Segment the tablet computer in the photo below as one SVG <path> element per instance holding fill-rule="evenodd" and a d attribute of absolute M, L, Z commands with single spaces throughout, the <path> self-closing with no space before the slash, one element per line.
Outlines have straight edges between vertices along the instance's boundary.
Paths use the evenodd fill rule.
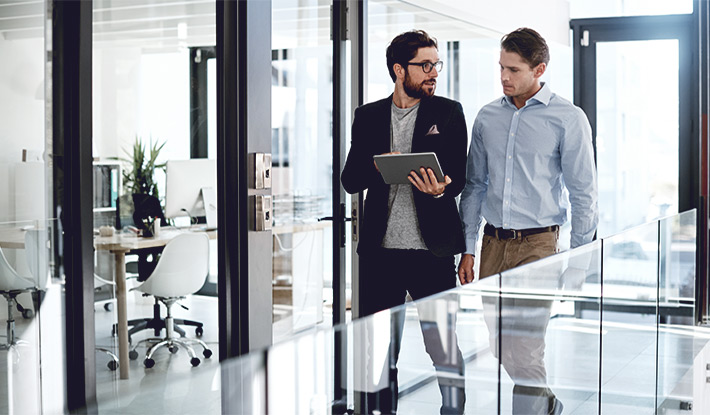
<path fill-rule="evenodd" d="M 408 177 L 411 171 L 416 171 L 419 175 L 421 167 L 432 169 L 438 181 L 443 183 L 445 181 L 443 173 L 435 153 L 431 152 L 423 153 L 393 154 L 372 156 L 386 184 L 410 184 Z"/>

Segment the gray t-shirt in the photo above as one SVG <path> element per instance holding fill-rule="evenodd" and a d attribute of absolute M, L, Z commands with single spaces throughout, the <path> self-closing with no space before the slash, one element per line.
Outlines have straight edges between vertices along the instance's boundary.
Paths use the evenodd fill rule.
<path fill-rule="evenodd" d="M 389 202 L 389 213 L 387 227 L 382 246 L 388 249 L 427 249 L 420 232 L 416 211 L 413 199 L 413 188 L 411 184 L 402 184 L 400 185 L 390 185 Z M 410 108 L 400 109 L 392 102 L 391 111 L 391 151 L 397 151 L 403 153 L 411 153 L 413 133 L 419 107 L 419 103 Z"/>

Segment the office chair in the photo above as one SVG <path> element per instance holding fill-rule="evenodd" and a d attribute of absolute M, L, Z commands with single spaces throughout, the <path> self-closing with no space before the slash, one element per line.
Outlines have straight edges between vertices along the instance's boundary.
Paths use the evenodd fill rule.
<path fill-rule="evenodd" d="M 152 357 L 159 348 L 166 346 L 171 353 L 177 353 L 179 347 L 185 348 L 191 358 L 190 362 L 193 366 L 197 366 L 201 363 L 190 343 L 199 344 L 203 349 L 203 357 L 208 358 L 213 354 L 205 343 L 197 339 L 174 338 L 175 325 L 178 321 L 172 317 L 171 308 L 176 302 L 188 295 L 196 292 L 203 286 L 209 271 L 209 237 L 203 233 L 185 233 L 176 237 L 167 244 L 154 271 L 146 281 L 134 289 L 153 296 L 166 306 L 167 312 L 164 322 L 166 337 L 142 340 L 135 345 L 129 353 L 129 357 L 133 360 L 138 358 L 137 347 L 143 342 L 157 342 L 148 349 L 144 362 L 146 368 L 154 367 L 155 363 Z"/>
<path fill-rule="evenodd" d="M 99 302 L 103 302 L 103 306 L 104 310 L 108 311 L 112 310 L 110 306 L 115 299 L 114 291 L 116 283 L 113 281 L 105 279 L 96 274 L 94 274 L 95 287 L 94 292 L 95 303 Z M 118 370 L 119 365 L 119 361 L 117 356 L 109 349 L 102 347 L 96 346 L 94 350 L 101 352 L 109 357 L 110 359 L 107 363 L 107 367 L 112 371 Z M 110 288 L 107 291 L 106 287 Z"/>
<path fill-rule="evenodd" d="M 15 336 L 15 326 L 14 313 L 13 309 L 17 309 L 26 318 L 31 318 L 34 314 L 32 309 L 26 309 L 18 302 L 16 297 L 23 292 L 30 292 L 35 290 L 36 286 L 35 282 L 20 276 L 8 262 L 0 248 L 0 294 L 6 299 L 8 308 L 7 315 L 7 324 L 6 328 L 7 338 L 7 344 L 0 345 L 0 349 L 9 349 L 17 344 L 18 342 Z M 28 233 L 26 236 L 26 247 L 30 247 L 31 241 L 28 245 Z M 32 270 L 32 265 L 30 260 L 30 256 L 28 253 L 28 264 L 29 262 Z"/>

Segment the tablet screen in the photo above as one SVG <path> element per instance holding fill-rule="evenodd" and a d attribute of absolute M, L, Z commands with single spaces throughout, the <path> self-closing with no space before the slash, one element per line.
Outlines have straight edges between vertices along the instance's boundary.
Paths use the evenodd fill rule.
<path fill-rule="evenodd" d="M 444 182 L 444 175 L 441 168 L 435 153 L 431 152 L 425 153 L 394 154 L 382 155 L 377 155 L 373 157 L 378 168 L 386 184 L 410 184 L 408 177 L 411 171 L 415 170 L 418 174 L 421 167 L 432 169 L 439 182 Z"/>

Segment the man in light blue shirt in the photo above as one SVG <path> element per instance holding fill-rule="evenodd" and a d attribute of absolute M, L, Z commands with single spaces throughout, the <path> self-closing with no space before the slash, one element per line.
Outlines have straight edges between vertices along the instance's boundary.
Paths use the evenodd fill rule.
<path fill-rule="evenodd" d="M 593 240 L 598 220 L 596 172 L 592 146 L 591 129 L 584 111 L 554 93 L 540 79 L 549 63 L 549 50 L 544 39 L 534 30 L 523 28 L 504 36 L 501 42 L 500 67 L 504 96 L 483 107 L 475 120 L 467 166 L 467 181 L 460 200 L 460 211 L 464 227 L 466 248 L 459 265 L 459 279 L 463 285 L 474 280 L 474 260 L 481 221 L 486 218 L 480 258 L 479 277 L 484 278 L 556 253 L 560 225 L 567 221 L 568 205 L 564 189 L 568 189 L 571 208 L 571 248 L 582 245 Z M 517 324 L 510 332 L 527 334 L 506 339 L 499 358 L 516 385 L 517 396 L 536 395 L 538 399 L 517 399 L 514 388 L 514 412 L 525 413 L 560 413 L 562 405 L 547 387 L 544 363 L 544 336 L 549 316 L 549 302 L 534 302 L 510 304 L 512 313 L 503 321 L 502 336 L 506 336 L 506 323 Z M 521 318 L 534 308 L 536 318 Z M 495 327 L 491 334 L 493 341 L 498 341 Z M 521 321 L 514 321 L 519 313 Z"/>

